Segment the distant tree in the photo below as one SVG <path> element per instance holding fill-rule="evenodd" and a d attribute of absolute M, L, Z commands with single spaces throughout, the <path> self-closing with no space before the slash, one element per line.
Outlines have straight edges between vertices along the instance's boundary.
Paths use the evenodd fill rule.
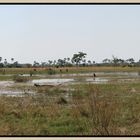
<path fill-rule="evenodd" d="M 119 59 L 117 57 L 113 56 L 112 55 L 113 60 L 112 58 L 112 64 L 113 62 L 114 66 L 118 66 L 117 65 L 119 61 Z"/>
<path fill-rule="evenodd" d="M 2 57 L 0 57 L 0 64 L 0 68 L 4 67 L 4 65 L 1 61 L 2 61 Z"/>
<path fill-rule="evenodd" d="M 26 66 L 27 68 L 31 68 L 32 66 L 32 64 L 27 63 Z"/>
<path fill-rule="evenodd" d="M 51 66 L 53 62 L 52 60 L 48 60 L 49 67 L 50 66 Z"/>
<path fill-rule="evenodd" d="M 0 63 L 0 68 L 4 67 L 4 64 L 2 63 Z"/>
<path fill-rule="evenodd" d="M 111 60 L 107 58 L 102 61 L 104 63 L 108 63 L 108 65 L 111 61 Z"/>
<path fill-rule="evenodd" d="M 68 60 L 66 59 L 68 58 L 64 58 L 64 61 Z"/>
<path fill-rule="evenodd" d="M 14 58 L 11 58 L 12 63 L 14 60 Z"/>
<path fill-rule="evenodd" d="M 8 63 L 6 58 L 5 60 L 4 58 L 4 66 L 6 67 Z"/>
<path fill-rule="evenodd" d="M 125 62 L 126 61 L 122 59 L 118 59 L 118 63 L 120 66 L 124 66 Z"/>
<path fill-rule="evenodd" d="M 58 59 L 57 64 L 58 66 L 63 67 L 65 64 L 65 60 L 61 59 Z"/>
<path fill-rule="evenodd" d="M 140 60 L 138 60 L 137 65 L 138 66 L 140 66 Z"/>
<path fill-rule="evenodd" d="M 64 58 L 63 61 L 63 65 L 66 66 L 67 60 L 67 58 Z"/>
<path fill-rule="evenodd" d="M 126 61 L 128 65 L 129 66 L 133 66 L 135 62 L 133 58 L 130 58 L 126 60 Z"/>
<path fill-rule="evenodd" d="M 41 66 L 44 67 L 46 66 L 46 62 L 41 62 Z"/>
<path fill-rule="evenodd" d="M 82 62 L 82 66 L 86 66 L 86 59 L 83 59 Z"/>
<path fill-rule="evenodd" d="M 56 64 L 56 60 L 53 61 L 53 66 L 57 65 Z"/>
<path fill-rule="evenodd" d="M 133 58 L 130 58 L 125 61 L 128 62 L 130 64 L 134 64 L 134 62 L 135 62 Z"/>
<path fill-rule="evenodd" d="M 39 67 L 40 66 L 39 62 L 35 61 L 34 60 L 33 66 L 35 67 Z"/>
<path fill-rule="evenodd" d="M 15 62 L 14 61 L 14 58 L 11 58 L 11 63 Z M 14 65 L 13 64 L 9 64 L 9 67 L 14 67 Z"/>
<path fill-rule="evenodd" d="M 88 60 L 88 65 L 91 66 L 91 60 Z"/>
<path fill-rule="evenodd" d="M 71 60 L 69 57 L 67 59 L 66 57 L 65 66 L 71 66 L 72 65 L 70 61 Z"/>
<path fill-rule="evenodd" d="M 68 63 L 70 60 L 69 56 L 67 59 Z"/>
<path fill-rule="evenodd" d="M 95 61 L 92 61 L 93 66 L 95 63 Z"/>
<path fill-rule="evenodd" d="M 72 59 L 72 63 L 75 63 L 77 67 L 79 65 L 81 61 L 85 58 L 87 54 L 82 52 L 80 52 L 78 53 L 73 55 Z"/>
<path fill-rule="evenodd" d="M 14 68 L 15 67 L 19 67 L 18 61 L 17 61 L 13 63 Z"/>
<path fill-rule="evenodd" d="M 2 57 L 0 57 L 0 63 L 2 61 Z"/>

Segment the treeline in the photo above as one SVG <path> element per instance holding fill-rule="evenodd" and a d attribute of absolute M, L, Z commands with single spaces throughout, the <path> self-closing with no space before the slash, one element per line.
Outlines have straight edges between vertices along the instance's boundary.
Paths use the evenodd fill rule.
<path fill-rule="evenodd" d="M 136 62 L 133 58 L 129 58 L 125 60 L 118 58 L 114 56 L 112 56 L 112 59 L 108 59 L 108 58 L 103 59 L 101 63 L 97 63 L 93 60 L 87 60 L 86 58 L 87 54 L 83 52 L 79 52 L 75 54 L 73 54 L 72 58 L 69 57 L 61 59 L 55 60 L 47 60 L 49 61 L 38 63 L 40 62 L 34 61 L 34 63 L 32 64 L 28 63 L 24 64 L 19 63 L 19 62 L 14 60 L 14 58 L 11 58 L 11 62 L 8 62 L 7 59 L 2 60 L 4 59 L 1 56 L 0 59 L 0 68 L 4 67 L 4 68 L 8 67 L 9 68 L 22 68 L 41 67 L 64 67 L 83 66 L 118 66 L 127 67 L 125 66 L 131 67 L 140 66 L 140 60 Z"/>

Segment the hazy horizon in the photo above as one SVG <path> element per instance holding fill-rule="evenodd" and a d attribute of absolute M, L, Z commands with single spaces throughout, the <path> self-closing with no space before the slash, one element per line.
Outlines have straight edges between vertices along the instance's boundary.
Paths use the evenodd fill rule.
<path fill-rule="evenodd" d="M 109 5 L 66 5 L 24 5 L 0 5 L 0 50 L 1 52 L 0 57 L 5 58 L 10 62 L 12 57 L 20 63 L 33 63 L 33 61 L 44 62 L 51 60 L 68 57 L 72 57 L 73 54 L 81 51 L 87 53 L 87 60 L 93 60 L 96 62 L 100 62 L 104 59 L 107 58 L 111 59 L 113 55 L 119 58 L 126 59 L 132 57 L 137 61 L 140 59 L 139 55 L 140 49 L 140 42 L 139 38 L 140 30 L 140 5 L 134 6 L 136 5 Z"/>

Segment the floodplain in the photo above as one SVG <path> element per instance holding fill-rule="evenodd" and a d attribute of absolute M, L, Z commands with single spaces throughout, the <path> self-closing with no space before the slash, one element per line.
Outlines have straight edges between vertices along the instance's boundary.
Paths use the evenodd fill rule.
<path fill-rule="evenodd" d="M 84 68 L 78 67 L 72 68 L 61 68 L 61 74 L 59 68 L 54 70 L 57 72 L 54 74 L 48 74 L 47 69 L 39 68 L 30 76 L 30 71 L 35 69 L 11 68 L 5 69 L 5 73 L 0 73 L 0 135 L 64 135 L 68 136 L 75 135 L 90 135 L 94 136 L 99 135 L 139 135 L 140 114 L 139 110 L 140 106 L 140 68 L 138 67 L 129 68 L 113 67 L 88 67 Z M 65 69 L 69 69 L 66 73 Z"/>

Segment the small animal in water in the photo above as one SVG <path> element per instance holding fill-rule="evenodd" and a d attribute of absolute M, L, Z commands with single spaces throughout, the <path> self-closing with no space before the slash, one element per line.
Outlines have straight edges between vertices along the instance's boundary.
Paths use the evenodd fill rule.
<path fill-rule="evenodd" d="M 37 87 L 41 85 L 35 83 L 35 84 L 33 85 Z"/>
<path fill-rule="evenodd" d="M 56 85 L 48 85 L 50 84 L 46 85 L 42 85 L 35 83 L 34 82 L 34 86 L 39 87 L 54 87 Z"/>
<path fill-rule="evenodd" d="M 66 72 L 68 72 L 68 69 L 66 69 Z"/>
<path fill-rule="evenodd" d="M 96 76 L 95 72 L 93 75 L 94 79 Z"/>

